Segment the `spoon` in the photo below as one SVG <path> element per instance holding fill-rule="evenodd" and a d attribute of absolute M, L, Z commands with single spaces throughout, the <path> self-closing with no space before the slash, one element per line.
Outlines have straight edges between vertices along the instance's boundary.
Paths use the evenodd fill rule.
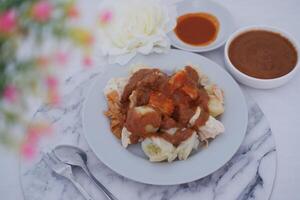
<path fill-rule="evenodd" d="M 105 194 L 108 199 L 113 200 L 118 200 L 107 188 L 96 179 L 87 166 L 87 154 L 81 149 L 77 147 L 69 145 L 59 145 L 53 150 L 54 154 L 63 162 L 72 166 L 73 167 L 78 167 L 82 169 L 92 180 Z"/>

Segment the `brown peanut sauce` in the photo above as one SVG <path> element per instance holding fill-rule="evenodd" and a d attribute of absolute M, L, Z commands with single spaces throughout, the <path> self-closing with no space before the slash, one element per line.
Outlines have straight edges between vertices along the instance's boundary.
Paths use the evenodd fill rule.
<path fill-rule="evenodd" d="M 148 137 L 160 137 L 168 141 L 176 146 L 191 136 L 194 131 L 200 126 L 204 125 L 208 119 L 209 115 L 208 104 L 209 97 L 206 91 L 199 83 L 199 77 L 197 72 L 192 67 L 186 66 L 184 69 L 169 76 L 158 69 L 142 69 L 134 73 L 125 87 L 121 99 L 121 105 L 126 118 L 124 126 L 132 133 L 130 137 L 131 143 L 137 143 L 140 139 L 144 139 Z M 195 113 L 198 106 L 201 108 L 201 113 L 194 126 L 190 128 L 189 121 Z M 133 109 L 142 106 L 150 107 L 153 111 L 145 114 L 138 113 Z M 130 96 L 134 93 L 135 97 L 135 107 L 133 108 L 129 108 L 130 102 Z M 176 133 L 172 135 L 163 131 L 172 128 L 177 128 Z M 145 126 L 150 125 L 157 130 L 154 132 L 147 132 Z"/>
<path fill-rule="evenodd" d="M 292 71 L 296 65 L 298 57 L 297 52 L 295 48 L 291 42 L 286 38 L 277 33 L 261 30 L 251 30 L 253 31 L 248 31 L 236 37 L 231 43 L 229 47 L 229 58 L 232 64 L 240 71 L 252 77 L 264 79 L 271 79 L 280 77 L 285 75 Z"/>

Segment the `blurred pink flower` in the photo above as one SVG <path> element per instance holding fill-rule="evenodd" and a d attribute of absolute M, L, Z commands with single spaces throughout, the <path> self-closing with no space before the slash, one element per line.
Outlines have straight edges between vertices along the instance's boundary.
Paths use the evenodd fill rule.
<path fill-rule="evenodd" d="M 100 15 L 100 18 L 99 19 L 101 24 L 105 24 L 109 23 L 112 19 L 113 15 L 112 11 L 108 10 L 104 10 L 106 11 L 102 11 Z"/>
<path fill-rule="evenodd" d="M 93 62 L 90 56 L 86 56 L 82 59 L 84 60 L 82 61 L 84 66 L 88 68 L 92 66 Z"/>
<path fill-rule="evenodd" d="M 36 148 L 36 144 L 26 143 L 24 143 L 21 147 L 21 154 L 24 158 L 29 160 L 33 158 L 36 154 L 37 152 Z"/>
<path fill-rule="evenodd" d="M 49 75 L 46 80 L 46 81 L 48 88 L 52 88 L 51 89 L 59 87 L 58 86 L 58 79 L 56 77 Z"/>
<path fill-rule="evenodd" d="M 7 101 L 11 103 L 13 103 L 17 100 L 18 96 L 18 92 L 17 88 L 13 85 L 7 85 L 4 90 L 3 94 L 3 98 Z"/>
<path fill-rule="evenodd" d="M 53 76 L 48 76 L 46 80 L 46 82 L 48 89 L 48 101 L 51 105 L 52 104 L 56 105 L 60 103 L 60 97 L 59 93 L 58 86 L 59 83 L 57 78 Z"/>
<path fill-rule="evenodd" d="M 58 88 L 59 84 L 59 82 L 57 78 L 53 76 L 51 76 L 51 75 L 47 77 L 46 81 L 48 89 L 48 102 L 51 104 L 59 104 L 60 102 L 60 96 Z"/>
<path fill-rule="evenodd" d="M 37 123 L 35 124 L 30 126 L 27 130 L 27 141 L 33 142 L 37 142 L 39 140 L 37 140 L 39 136 L 48 134 L 52 132 L 52 126 L 50 124 L 46 123 Z"/>
<path fill-rule="evenodd" d="M 51 104 L 58 105 L 61 101 L 60 95 L 57 89 L 55 88 L 51 89 L 50 90 L 48 96 L 48 102 Z"/>
<path fill-rule="evenodd" d="M 64 52 L 57 52 L 55 56 L 56 61 L 60 64 L 66 64 L 68 60 L 68 54 Z"/>
<path fill-rule="evenodd" d="M 0 32 L 6 33 L 10 33 L 15 29 L 17 24 L 16 15 L 16 11 L 14 10 L 9 10 L 2 13 L 0 15 Z"/>
<path fill-rule="evenodd" d="M 45 22 L 49 20 L 52 14 L 53 8 L 52 4 L 46 0 L 41 0 L 34 4 L 32 10 L 32 15 L 35 20 L 39 22 Z"/>
<path fill-rule="evenodd" d="M 21 146 L 21 155 L 26 159 L 31 159 L 36 155 L 37 151 L 37 146 L 41 136 L 46 135 L 53 132 L 52 127 L 50 124 L 46 123 L 36 123 L 28 128 L 27 131 L 25 140 Z"/>
<path fill-rule="evenodd" d="M 42 132 L 41 133 L 38 129 L 32 128 L 30 128 L 27 132 L 27 138 L 26 143 L 35 144 L 37 143 Z"/>

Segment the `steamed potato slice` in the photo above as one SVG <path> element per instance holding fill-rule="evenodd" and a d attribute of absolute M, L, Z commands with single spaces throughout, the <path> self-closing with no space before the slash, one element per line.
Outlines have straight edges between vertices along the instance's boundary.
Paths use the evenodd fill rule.
<path fill-rule="evenodd" d="M 175 151 L 175 147 L 172 144 L 165 140 L 161 138 L 157 137 L 152 137 L 150 138 L 146 138 L 142 143 L 142 148 L 144 152 L 149 158 L 150 161 L 153 162 L 158 162 L 166 160 L 169 162 L 173 161 L 176 157 Z"/>

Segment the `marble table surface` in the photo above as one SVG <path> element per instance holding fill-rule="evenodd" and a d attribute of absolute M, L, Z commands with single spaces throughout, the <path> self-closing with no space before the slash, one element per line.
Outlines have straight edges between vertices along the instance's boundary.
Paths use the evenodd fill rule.
<path fill-rule="evenodd" d="M 258 90 L 241 85 L 241 88 L 253 97 L 268 119 L 271 128 L 276 141 L 278 160 L 277 174 L 273 191 L 271 196 L 271 200 L 280 200 L 284 199 L 291 200 L 299 200 L 300 172 L 300 155 L 298 150 L 300 137 L 299 130 L 300 119 L 298 114 L 300 110 L 299 104 L 300 100 L 299 86 L 300 84 L 300 73 L 298 73 L 295 78 L 286 85 L 277 89 L 267 90 Z M 223 0 L 218 2 L 222 4 L 232 13 L 238 27 L 242 27 L 250 25 L 260 24 L 274 26 L 284 30 L 294 36 L 296 41 L 300 43 L 300 0 L 263 0 Z M 1 164 L 0 177 L 0 189 L 1 199 L 10 200 L 23 200 L 23 195 L 20 185 L 19 168 L 19 159 L 16 153 L 0 147 Z M 219 49 L 203 54 L 224 68 L 223 47 Z M 67 87 L 63 89 L 64 93 L 68 94 L 71 88 L 77 87 L 77 81 L 73 79 Z M 75 67 L 66 72 L 70 75 L 82 73 Z"/>
<path fill-rule="evenodd" d="M 64 102 L 58 107 L 49 107 L 45 106 L 40 108 L 34 116 L 46 118 L 53 122 L 55 129 L 55 134 L 50 136 L 42 141 L 40 145 L 40 151 L 45 152 L 50 150 L 55 146 L 59 144 L 72 144 L 80 147 L 87 152 L 89 159 L 89 166 L 92 172 L 103 184 L 121 200 L 157 200 L 162 199 L 166 200 L 173 199 L 240 200 L 253 199 L 257 200 L 264 199 L 268 199 L 271 193 L 276 173 L 277 158 L 275 142 L 269 125 L 263 113 L 255 102 L 247 94 L 246 98 L 248 102 L 249 119 L 246 136 L 241 146 L 236 154 L 227 164 L 217 171 L 206 177 L 190 183 L 172 186 L 156 186 L 143 184 L 132 181 L 117 174 L 111 170 L 98 160 L 88 146 L 82 134 L 82 126 L 80 114 L 82 102 L 84 101 L 86 91 L 92 79 L 96 76 L 101 76 L 104 74 L 96 72 L 91 74 L 84 80 L 77 87 L 64 97 Z M 72 200 L 81 200 L 83 198 L 68 180 L 57 176 L 52 172 L 41 158 L 42 153 L 34 161 L 29 162 L 21 161 L 21 169 L 20 173 L 21 183 L 23 188 L 25 200 L 51 200 L 55 199 Z M 92 195 L 96 199 L 105 199 L 104 195 L 79 171 L 75 171 L 78 180 Z M 72 77 L 71 81 L 77 77 Z"/>

